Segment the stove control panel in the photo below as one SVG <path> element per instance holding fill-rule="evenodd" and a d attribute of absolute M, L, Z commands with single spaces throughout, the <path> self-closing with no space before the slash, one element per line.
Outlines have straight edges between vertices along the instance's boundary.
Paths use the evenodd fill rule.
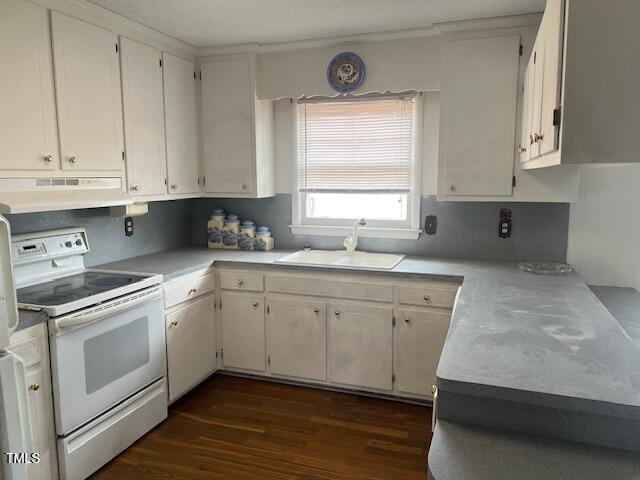
<path fill-rule="evenodd" d="M 42 234 L 34 235 L 34 238 L 28 238 L 28 235 L 19 235 L 14 237 L 12 243 L 13 253 L 13 261 L 15 265 L 38 261 L 73 256 L 81 256 L 89 251 L 85 233 L 83 229 L 70 229 L 66 230 L 60 230 L 48 236 Z"/>

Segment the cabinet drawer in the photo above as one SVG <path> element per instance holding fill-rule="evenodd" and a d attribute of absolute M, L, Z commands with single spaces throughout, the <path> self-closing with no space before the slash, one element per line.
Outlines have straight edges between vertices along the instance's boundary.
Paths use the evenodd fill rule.
<path fill-rule="evenodd" d="M 178 280 L 165 285 L 165 308 L 169 308 L 173 306 L 212 291 L 214 287 L 214 277 L 213 273 L 209 273 L 202 276 L 198 276 L 183 280 Z"/>
<path fill-rule="evenodd" d="M 33 337 L 10 344 L 9 350 L 14 354 L 22 359 L 26 369 L 40 363 L 42 359 L 42 343 L 40 337 Z"/>
<path fill-rule="evenodd" d="M 405 304 L 452 308 L 454 303 L 457 290 L 457 286 L 450 286 L 438 285 L 436 286 L 428 285 L 414 287 L 404 286 L 398 286 L 398 300 L 400 304 Z"/>
<path fill-rule="evenodd" d="M 220 281 L 222 289 L 252 291 L 264 291 L 264 285 L 263 274 L 254 272 L 232 271 L 220 271 Z"/>
<path fill-rule="evenodd" d="M 310 277 L 295 277 L 280 275 L 269 275 L 267 278 L 267 287 L 270 292 L 300 294 L 327 297 L 376 301 L 389 303 L 393 302 L 393 285 L 389 285 L 354 281 L 352 278 L 342 278 L 338 277 L 334 278 Z"/>

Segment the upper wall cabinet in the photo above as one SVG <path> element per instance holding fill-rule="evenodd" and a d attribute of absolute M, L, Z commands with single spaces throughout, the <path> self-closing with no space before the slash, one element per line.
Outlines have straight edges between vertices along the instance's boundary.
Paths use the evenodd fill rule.
<path fill-rule="evenodd" d="M 48 13 L 45 8 L 23 0 L 1 0 L 0 5 L 0 57 L 3 65 L 0 79 L 0 122 L 0 169 L 19 171 L 55 170 L 60 163 L 56 125 L 55 108 Z"/>
<path fill-rule="evenodd" d="M 255 86 L 255 56 L 247 57 L 222 59 L 201 64 L 202 86 L 202 109 L 205 191 L 209 196 L 228 197 L 266 197 L 275 195 L 273 140 L 273 127 L 274 117 L 273 102 L 257 100 Z"/>
<path fill-rule="evenodd" d="M 440 174 L 438 193 L 443 196 L 511 196 L 513 175 L 518 87 L 520 35 L 508 35 L 450 40 L 448 44 L 442 102 L 440 138 Z"/>
<path fill-rule="evenodd" d="M 51 12 L 51 20 L 60 141 L 61 147 L 61 165 L 64 170 L 99 171 L 121 171 L 124 164 L 122 113 L 118 43 L 116 34 L 110 31 L 56 12 Z"/>
<path fill-rule="evenodd" d="M 166 193 L 167 184 L 164 129 L 164 118 L 161 52 L 157 49 L 121 36 L 121 56 L 122 82 L 128 191 L 132 195 L 157 195 Z"/>
<path fill-rule="evenodd" d="M 535 168 L 566 164 L 639 162 L 637 140 L 640 135 L 640 89 L 636 86 L 640 67 L 636 37 L 640 27 L 640 3 L 635 0 L 618 0 L 613 8 L 610 2 L 595 0 L 548 0 L 534 50 L 526 74 L 527 81 L 534 86 L 526 92 L 529 108 L 523 111 L 523 130 L 519 152 L 523 168 Z"/>
<path fill-rule="evenodd" d="M 166 134 L 166 151 L 169 194 L 183 194 L 198 193 L 200 189 L 199 135 L 198 134 L 196 81 L 195 69 L 193 61 L 163 52 L 164 98 Z"/>

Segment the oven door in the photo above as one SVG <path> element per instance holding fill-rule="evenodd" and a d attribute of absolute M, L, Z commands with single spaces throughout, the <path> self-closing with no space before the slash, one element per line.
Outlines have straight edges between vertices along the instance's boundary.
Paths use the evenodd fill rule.
<path fill-rule="evenodd" d="M 162 287 L 153 287 L 82 311 L 49 320 L 51 359 L 53 382 L 56 428 L 58 435 L 66 435 L 129 397 L 166 374 L 164 311 Z"/>

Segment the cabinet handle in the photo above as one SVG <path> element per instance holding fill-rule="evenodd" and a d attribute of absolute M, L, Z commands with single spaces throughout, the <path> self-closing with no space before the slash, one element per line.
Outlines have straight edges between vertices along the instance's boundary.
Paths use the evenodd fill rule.
<path fill-rule="evenodd" d="M 253 307 L 255 308 L 260 304 L 256 301 L 252 302 Z"/>
<path fill-rule="evenodd" d="M 517 153 L 521 154 L 526 152 L 526 148 L 522 147 L 523 146 L 518 146 L 517 149 Z"/>
<path fill-rule="evenodd" d="M 132 185 L 131 188 L 131 190 L 137 191 L 139 190 L 139 186 L 137 185 Z"/>
<path fill-rule="evenodd" d="M 406 324 L 410 323 L 410 319 L 409 317 L 405 317 L 404 319 L 405 323 L 408 323 Z"/>
<path fill-rule="evenodd" d="M 432 302 L 431 301 L 431 297 L 428 295 L 424 295 L 423 299 L 428 303 Z"/>
<path fill-rule="evenodd" d="M 534 133 L 533 136 L 533 140 L 535 144 L 543 139 L 543 136 L 537 133 Z"/>
<path fill-rule="evenodd" d="M 75 156 L 70 156 L 69 158 L 69 162 L 72 164 L 76 164 L 77 162 L 77 157 Z"/>
<path fill-rule="evenodd" d="M 456 189 L 455 185 L 451 184 L 450 186 L 449 184 L 449 190 L 451 191 L 455 191 Z"/>
<path fill-rule="evenodd" d="M 241 186 L 243 190 L 246 190 L 247 188 L 247 184 L 242 184 Z"/>
<path fill-rule="evenodd" d="M 438 390 L 437 386 L 433 384 L 431 389 L 432 395 L 435 395 Z"/>
<path fill-rule="evenodd" d="M 313 310 L 315 314 L 319 313 L 319 308 L 317 307 L 316 306 Z"/>
<path fill-rule="evenodd" d="M 238 280 L 237 283 L 238 286 L 242 286 L 244 285 L 244 281 L 242 280 Z"/>
<path fill-rule="evenodd" d="M 175 189 L 173 190 L 177 189 L 177 184 L 172 184 L 171 187 L 171 189 Z"/>
<path fill-rule="evenodd" d="M 337 316 L 340 316 L 341 312 L 338 310 L 337 310 L 333 313 Z"/>
<path fill-rule="evenodd" d="M 197 288 L 191 288 L 188 293 L 190 295 L 192 295 L 198 292 Z"/>
<path fill-rule="evenodd" d="M 529 144 L 532 145 L 533 145 L 534 141 L 534 138 L 532 134 L 530 134 L 529 137 Z"/>
<path fill-rule="evenodd" d="M 40 387 L 40 385 L 36 383 L 29 386 L 29 389 L 33 391 L 38 391 Z"/>
<path fill-rule="evenodd" d="M 178 326 L 178 321 L 172 321 L 170 325 L 175 327 Z"/>
<path fill-rule="evenodd" d="M 44 156 L 44 161 L 49 164 L 52 163 L 53 159 L 53 155 L 49 154 L 48 154 Z"/>

